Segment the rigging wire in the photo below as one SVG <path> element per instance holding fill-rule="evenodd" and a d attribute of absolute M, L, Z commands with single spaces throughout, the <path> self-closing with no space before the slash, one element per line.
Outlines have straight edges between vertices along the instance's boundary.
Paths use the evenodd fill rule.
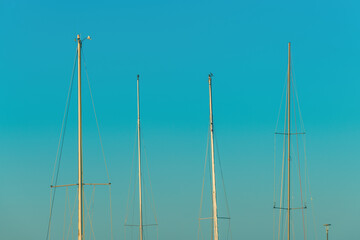
<path fill-rule="evenodd" d="M 109 199 L 110 211 L 111 227 L 111 238 L 112 240 L 114 239 L 113 232 L 113 225 L 112 218 L 113 220 L 112 213 L 112 198 L 111 189 L 111 185 L 109 185 Z"/>
<path fill-rule="evenodd" d="M 52 181 L 52 186 L 56 186 L 58 181 L 60 166 L 62 157 L 62 153 L 64 142 L 64 138 L 65 136 L 68 117 L 72 91 L 77 57 L 77 50 L 75 56 L 75 57 L 70 84 L 68 92 L 62 124 L 57 150 L 54 167 L 52 178 L 51 183 Z M 90 94 L 92 102 L 98 132 L 100 140 L 101 148 L 104 159 L 107 177 L 110 184 L 110 179 L 108 170 L 102 141 L 100 133 L 99 126 L 92 94 L 87 70 L 85 60 L 84 61 L 86 74 L 89 86 Z M 50 213 L 47 234 L 46 239 L 50 240 L 51 234 L 51 222 L 54 204 L 55 200 L 56 190 L 58 188 L 54 188 L 50 193 Z M 74 206 L 73 212 L 71 215 L 70 223 L 67 238 L 68 240 L 71 229 L 72 229 L 72 237 L 73 235 L 72 220 L 75 209 L 75 203 Z M 111 198 L 110 201 L 110 205 L 111 227 L 111 239 L 113 239 L 112 221 Z M 66 209 L 64 215 L 64 227 L 63 240 L 65 237 Z M 67 208 L 67 200 L 65 200 L 65 208 Z M 89 214 L 90 223 L 92 224 L 92 222 Z M 68 188 L 65 193 L 68 195 Z M 111 197 L 111 189 L 110 191 L 110 199 Z M 69 206 L 70 208 L 70 203 L 68 200 Z"/>
<path fill-rule="evenodd" d="M 135 171 L 134 168 L 135 170 L 135 163 L 136 141 L 137 140 L 136 137 L 137 134 L 135 134 L 134 150 L 133 151 L 132 165 L 130 175 L 129 188 L 128 193 L 127 208 L 126 206 L 127 212 L 125 219 L 125 224 L 127 224 L 128 214 L 129 205 L 130 199 L 130 194 L 132 179 L 133 176 Z"/>
<path fill-rule="evenodd" d="M 274 133 L 274 204 L 275 206 L 276 199 L 275 194 L 276 196 L 276 133 L 275 135 Z M 282 104 L 284 97 L 285 93 L 287 97 L 286 86 L 286 82 L 285 80 L 284 85 L 281 98 L 280 105 L 279 107 L 277 120 L 275 128 L 275 133 L 278 131 L 277 130 L 280 117 L 281 110 Z M 285 131 L 285 124 L 284 126 L 284 133 Z M 285 103 L 286 104 L 287 104 L 286 100 Z M 286 119 L 286 115 L 285 113 L 285 117 Z M 286 105 L 285 108 L 286 110 Z"/>
<path fill-rule="evenodd" d="M 71 208 L 71 206 L 70 197 L 68 193 L 68 186 L 66 189 L 67 195 L 66 193 L 67 197 L 66 201 L 68 202 L 67 207 L 65 207 L 65 210 L 69 212 L 69 214 L 70 218 L 72 213 Z M 67 233 L 65 226 L 64 225 L 64 231 L 66 235 Z M 64 234 L 63 240 L 65 240 L 65 236 Z"/>
<path fill-rule="evenodd" d="M 276 205 L 276 134 L 274 134 L 274 184 L 274 192 L 273 196 L 274 208 Z M 286 93 L 286 82 L 285 80 L 284 85 L 281 98 L 280 105 L 279 107 L 277 120 L 275 128 L 275 133 L 277 132 L 278 124 L 279 122 L 282 105 L 285 93 Z M 274 210 L 274 214 L 273 212 L 274 217 L 273 222 L 273 240 L 275 240 L 275 230 L 276 226 L 275 213 L 275 207 Z M 285 125 L 284 127 L 284 132 L 285 130 Z"/>
<path fill-rule="evenodd" d="M 103 145 L 102 137 L 101 136 L 99 124 L 96 112 L 93 96 L 91 88 L 90 81 L 88 73 L 86 64 L 86 60 L 85 55 L 82 49 L 81 50 L 83 55 L 84 63 L 84 67 L 87 79 L 88 86 L 92 104 L 93 109 L 99 138 L 102 153 L 106 171 L 108 182 L 109 183 L 111 183 L 110 177 L 107 164 L 105 153 Z M 110 222 L 111 234 L 111 238 L 112 240 L 114 239 L 113 234 L 113 229 L 112 210 L 111 190 L 111 186 L 109 185 L 110 211 Z"/>
<path fill-rule="evenodd" d="M 309 190 L 311 206 L 311 210 L 313 218 L 314 230 L 315 235 L 315 239 L 317 239 L 316 220 L 314 212 L 313 199 L 311 192 L 310 186 L 310 182 L 309 177 L 307 164 L 306 145 L 306 135 L 304 135 L 303 138 L 304 157 L 305 177 L 305 202 L 307 199 L 307 193 Z M 300 120 L 301 130 L 303 132 L 305 132 L 304 121 L 303 123 L 302 113 L 300 107 L 299 99 L 297 89 L 295 88 L 294 90 L 297 103 Z M 293 76 L 293 80 L 295 83 L 293 84 L 296 84 L 296 80 L 295 76 Z M 306 201 L 305 204 L 306 206 Z"/>
<path fill-rule="evenodd" d="M 292 147 L 296 147 L 298 153 L 294 153 L 297 158 L 298 171 L 300 188 L 300 196 L 302 215 L 302 220 L 304 239 L 308 238 L 307 237 L 307 214 L 305 214 L 306 203 L 307 199 L 308 190 L 310 195 L 311 204 L 314 226 L 315 237 L 317 240 L 317 234 L 315 220 L 315 216 L 313 206 L 313 200 L 310 189 L 310 184 L 307 164 L 306 149 L 306 137 L 304 136 L 301 137 L 297 135 L 298 131 L 305 134 L 305 129 L 300 107 L 299 99 L 297 90 L 296 85 L 296 80 L 293 72 L 291 72 L 291 81 L 294 86 L 292 90 L 294 94 L 293 99 L 294 118 L 295 124 L 294 124 L 296 136 L 296 143 L 294 142 L 292 143 Z M 305 162 L 303 167 L 301 167 L 300 158 L 300 146 L 301 142 L 303 143 L 304 157 Z M 294 223 L 294 218 L 291 219 L 293 232 L 292 234 L 295 238 Z M 276 170 L 276 153 L 274 153 L 274 168 Z M 280 226 L 281 222 L 280 220 L 281 216 L 279 216 L 279 234 L 282 227 Z M 302 168 L 304 169 L 305 179 L 301 176 Z M 284 199 L 282 193 L 280 195 L 280 205 L 282 203 L 281 199 Z M 274 141 L 275 143 L 274 148 L 276 151 L 276 136 Z M 286 109 L 285 112 L 285 120 L 284 124 L 286 124 Z M 284 237 L 286 232 L 284 228 L 283 237 Z M 276 176 L 274 176 L 274 184 L 276 181 Z M 274 195 L 276 192 L 276 187 L 274 187 Z M 303 185 L 303 180 L 305 181 L 305 185 Z M 283 189 L 283 182 L 282 185 L 281 189 Z M 280 239 L 280 234 L 277 238 Z M 276 125 L 278 125 L 278 119 Z M 280 207 L 280 213 L 282 208 Z M 300 123 L 300 126 L 297 124 Z M 276 171 L 274 170 L 274 174 Z M 285 145 L 285 138 L 284 143 Z"/>
<path fill-rule="evenodd" d="M 313 200 L 313 198 L 311 192 L 310 185 L 309 183 L 309 188 L 310 200 L 312 212 L 313 218 L 314 229 L 315 235 L 315 239 L 319 239 L 318 238 L 316 227 L 316 219 L 314 211 Z"/>
<path fill-rule="evenodd" d="M 89 87 L 89 91 L 91 99 L 93 109 L 96 122 L 97 128 L 98 133 L 101 147 L 101 149 L 104 161 L 107 175 L 108 181 L 110 184 L 110 177 L 107 165 L 105 154 L 103 145 L 102 138 L 100 133 L 100 129 L 98 120 L 96 112 L 95 107 L 94 101 L 91 88 L 90 83 L 89 77 L 86 64 L 86 60 L 84 52 L 81 50 L 83 55 L 84 63 L 84 67 L 87 79 L 88 87 Z"/>
<path fill-rule="evenodd" d="M 156 224 L 158 224 L 157 219 L 155 204 L 154 197 L 152 189 L 152 185 L 150 175 L 149 168 L 146 151 L 146 148 L 143 142 L 144 149 L 145 163 L 147 171 L 148 178 L 150 187 L 151 199 L 152 199 L 151 204 L 152 202 L 151 206 L 153 211 L 154 217 Z"/>
<path fill-rule="evenodd" d="M 90 215 L 92 216 L 89 216 L 90 221 L 92 222 L 93 220 L 94 212 L 94 208 L 95 188 L 96 187 L 94 184 L 93 189 L 90 201 L 89 208 L 89 213 L 91 208 L 91 213 Z M 89 239 L 90 240 L 91 240 L 91 234 Z"/>
<path fill-rule="evenodd" d="M 307 198 L 307 185 L 308 187 L 307 178 L 307 172 L 306 149 L 306 137 L 304 134 L 303 142 L 304 146 L 304 150 L 305 168 L 305 202 Z M 298 110 L 299 114 L 300 126 L 302 132 L 305 132 L 305 129 L 301 112 L 299 99 L 298 96 L 297 90 L 298 89 L 294 88 L 295 91 L 294 91 L 297 102 Z M 294 84 L 295 86 L 296 82 L 295 76 L 293 78 Z"/>
<path fill-rule="evenodd" d="M 142 204 L 143 211 L 142 212 L 143 224 L 142 222 L 143 226 L 143 238 L 146 239 L 146 232 L 144 228 L 145 223 L 148 221 L 147 214 L 147 208 L 146 204 Z M 147 193 L 144 179 L 143 177 L 141 178 L 142 184 L 142 196 L 141 200 L 146 199 Z M 142 177 L 143 175 L 143 171 L 141 175 Z M 142 164 L 141 165 L 142 167 Z"/>
<path fill-rule="evenodd" d="M 89 220 L 91 232 L 90 233 L 90 237 L 92 232 L 94 239 L 95 240 L 95 236 L 93 227 L 92 222 L 90 215 L 90 206 L 91 208 L 90 204 L 87 203 L 85 194 L 83 195 L 84 197 L 85 209 L 87 210 L 86 212 Z M 91 203 L 91 198 L 90 201 Z M 85 236 L 85 233 L 84 234 Z"/>
<path fill-rule="evenodd" d="M 221 164 L 220 155 L 218 149 L 218 143 L 214 133 L 214 135 L 215 143 L 217 151 L 216 152 L 219 164 L 220 169 L 220 173 L 222 181 L 222 183 L 225 199 L 226 208 L 228 216 L 229 224 L 229 228 L 227 232 L 227 239 L 228 239 L 230 234 L 230 239 L 232 239 L 232 234 L 230 222 L 230 213 L 228 201 L 226 191 L 224 178 Z M 210 128 L 209 126 L 207 140 L 206 152 L 204 168 L 204 172 L 202 186 L 201 197 L 199 215 L 198 239 L 200 239 L 200 234 L 203 239 L 203 236 L 201 230 L 201 225 L 200 223 L 201 219 L 203 196 L 205 181 L 206 169 L 208 158 L 209 146 L 209 142 Z M 209 165 L 209 171 L 210 183 L 211 181 L 211 174 L 210 163 Z M 211 219 L 213 219 L 215 214 L 213 211 Z M 211 230 L 211 238 L 213 238 L 213 233 Z M 210 189 L 210 194 L 212 193 Z M 213 222 L 210 223 L 213 224 Z"/>
<path fill-rule="evenodd" d="M 134 175 L 134 180 L 135 178 L 134 183 L 134 188 L 133 197 L 133 201 L 131 202 L 135 203 L 135 197 L 136 193 L 135 188 L 136 190 L 136 184 L 137 186 L 139 182 L 137 181 L 139 181 L 138 178 L 137 179 L 135 172 Z M 135 207 L 133 207 L 133 214 L 132 219 L 134 219 L 135 213 Z M 139 231 L 137 234 L 139 234 L 139 237 L 140 235 Z"/>
<path fill-rule="evenodd" d="M 68 192 L 68 187 L 66 187 L 65 201 L 65 205 L 64 218 L 63 233 L 63 240 L 65 239 L 65 235 L 66 223 L 66 216 L 67 208 Z"/>
<path fill-rule="evenodd" d="M 302 188 L 301 169 L 300 164 L 299 145 L 298 134 L 296 134 L 297 155 L 298 159 L 298 170 L 299 178 L 300 192 L 301 200 L 302 216 L 303 230 L 304 236 L 304 240 L 306 240 L 306 233 L 305 220 L 304 213 L 303 194 Z M 297 126 L 296 111 L 295 106 L 296 104 L 294 100 L 293 103 L 294 110 L 295 126 L 295 132 L 297 132 Z M 294 84 L 294 79 L 292 78 L 293 85 L 294 85 L 293 89 L 296 89 L 295 82 Z M 295 90 L 292 91 L 295 92 Z"/>
<path fill-rule="evenodd" d="M 146 147 L 143 142 L 143 149 L 145 160 L 145 165 L 142 160 L 141 165 L 146 167 L 146 174 L 143 171 L 141 180 L 143 187 L 143 192 L 142 199 L 148 199 L 149 197 L 147 197 L 149 194 L 148 192 L 149 190 L 146 182 L 145 175 L 147 176 L 149 183 L 150 190 L 150 208 L 154 216 L 155 224 L 143 224 L 143 227 L 153 225 L 157 226 L 158 224 L 155 204 L 151 181 L 147 156 Z M 132 227 L 140 225 L 128 224 L 127 223 L 129 219 L 129 214 L 130 202 L 136 203 L 135 202 L 136 188 L 138 181 L 136 177 L 135 170 L 135 163 L 137 140 L 137 130 L 136 130 L 133 155 L 132 168 L 130 179 L 129 189 L 128 194 L 127 208 L 127 212 L 125 220 L 125 240 L 126 238 L 126 227 L 128 226 Z M 147 214 L 147 204 L 143 204 L 143 217 L 145 223 L 149 221 Z M 145 239 L 149 236 L 149 232 L 147 228 L 143 228 L 143 238 Z M 132 219 L 134 219 L 135 211 L 135 206 L 133 206 L 132 211 Z M 159 235 L 158 230 L 158 226 L 156 229 L 157 240 Z M 132 187 L 132 182 L 134 182 L 134 189 L 132 193 L 131 189 Z M 130 201 L 130 194 L 134 195 L 132 201 Z M 131 181 L 132 177 L 134 177 L 135 181 Z M 131 230 L 131 238 L 133 232 Z M 142 139 L 144 137 L 140 136 Z"/>
<path fill-rule="evenodd" d="M 154 215 L 154 218 L 156 226 L 156 231 L 157 239 L 159 239 L 158 223 L 157 218 L 155 203 L 154 199 L 154 195 L 153 193 L 151 180 L 150 175 L 148 162 L 147 158 L 146 147 L 143 142 L 144 149 L 145 163 L 147 171 L 147 173 L 149 181 L 150 188 L 151 198 L 150 204 Z"/>
<path fill-rule="evenodd" d="M 124 226 L 124 239 L 126 240 L 126 232 L 127 228 L 126 227 L 128 219 L 129 213 L 129 208 L 131 192 L 132 180 L 133 176 L 134 178 L 134 187 L 136 183 L 135 164 L 136 147 L 137 143 L 137 128 L 136 128 L 134 140 L 134 147 L 133 152 L 132 165 L 131 169 L 130 176 L 129 186 L 127 203 L 126 208 L 126 214 Z M 134 188 L 133 201 L 131 202 L 134 202 L 135 198 L 135 190 Z M 132 216 L 134 219 L 134 207 L 133 210 L 133 216 Z M 131 233 L 132 235 L 132 230 Z"/>
<path fill-rule="evenodd" d="M 210 127 L 208 130 L 207 141 L 206 150 L 205 159 L 204 170 L 202 186 L 201 197 L 200 203 L 199 218 L 198 236 L 198 239 L 200 239 L 200 233 L 202 237 L 203 240 L 203 236 L 201 230 L 201 225 L 200 223 L 201 219 L 202 207 L 203 199 L 204 185 L 205 181 L 206 169 L 208 158 L 209 145 L 209 141 Z"/>
<path fill-rule="evenodd" d="M 76 64 L 77 55 L 77 51 L 76 51 L 74 63 L 72 72 L 72 76 L 70 82 L 64 113 L 62 123 L 59 140 L 58 143 L 57 151 L 55 160 L 53 173 L 51 181 L 52 185 L 57 185 L 62 154 L 62 152 L 64 140 L 66 129 L 68 115 L 72 90 Z M 51 234 L 51 222 L 53 209 L 55 198 L 56 192 L 56 188 L 50 190 L 50 210 L 46 240 L 50 240 Z M 52 191 L 53 193 L 51 198 L 51 195 Z M 55 181 L 54 183 L 54 179 L 55 177 Z M 57 170 L 56 168 L 57 165 Z M 56 175 L 55 173 L 56 170 Z"/>
<path fill-rule="evenodd" d="M 217 139 L 215 135 L 214 133 L 214 135 L 215 143 L 217 151 L 216 150 L 217 155 L 217 159 L 219 163 L 221 179 L 222 179 L 222 183 L 224 191 L 226 206 L 228 216 L 230 219 L 230 212 L 229 207 L 228 200 L 226 192 L 225 184 L 223 174 L 222 167 L 220 159 L 219 149 Z"/>
<path fill-rule="evenodd" d="M 157 231 L 157 236 L 158 234 L 158 230 L 157 223 L 158 225 L 157 219 L 155 205 L 154 196 L 153 194 L 151 181 L 149 167 L 146 151 L 146 147 L 145 143 L 144 138 L 141 134 L 143 153 L 144 151 L 145 165 L 144 165 L 143 161 L 141 161 L 141 167 L 145 166 L 148 179 L 150 188 L 150 207 L 152 211 L 154 216 L 155 224 Z M 142 198 L 144 203 L 146 203 L 146 199 L 149 199 L 148 195 L 149 195 L 148 191 L 149 191 L 146 180 L 145 175 L 145 171 L 142 171 L 142 176 L 143 192 L 144 193 Z M 145 223 L 147 222 L 149 223 L 143 225 L 143 227 L 147 225 L 149 226 L 154 224 L 150 223 L 150 218 L 147 214 L 148 212 L 147 208 L 147 204 L 143 204 L 144 212 L 143 210 L 144 215 Z M 148 228 L 143 228 L 144 236 L 144 240 L 145 239 L 149 236 L 149 232 Z"/>
<path fill-rule="evenodd" d="M 283 214 L 282 213 L 282 207 L 284 203 L 283 192 L 284 192 L 285 184 L 284 185 L 285 179 L 285 175 L 284 173 L 286 165 L 285 157 L 286 149 L 286 135 L 284 134 L 283 139 L 283 147 L 282 166 L 281 187 L 280 190 L 280 200 L 279 198 L 280 204 L 279 218 L 278 231 L 278 240 L 280 240 L 281 234 L 281 230 L 283 223 L 282 221 L 281 223 L 281 217 L 284 218 Z M 285 115 L 284 120 L 285 118 L 284 125 L 284 133 L 285 133 L 286 129 L 287 113 L 287 102 L 289 101 L 285 101 L 285 112 L 284 110 Z M 288 95 L 287 91 L 286 92 L 285 97 L 287 100 Z"/>
<path fill-rule="evenodd" d="M 72 239 L 74 239 L 74 228 L 72 226 L 72 222 L 75 211 L 76 205 L 76 203 L 78 199 L 78 195 L 76 193 L 75 195 L 75 199 L 72 213 L 70 219 L 69 231 L 68 232 L 67 240 L 69 239 L 70 231 L 72 228 Z M 70 205 L 69 206 L 70 208 Z"/>
<path fill-rule="evenodd" d="M 217 151 L 216 151 L 220 169 L 220 173 L 222 181 L 223 191 L 224 191 L 225 201 L 228 217 L 229 225 L 228 234 L 230 233 L 230 239 L 232 239 L 232 232 L 230 226 L 231 221 L 230 220 L 231 216 L 230 215 L 230 210 L 228 202 L 227 194 L 225 186 L 225 182 L 224 180 L 222 167 L 220 157 L 219 149 L 217 139 L 215 134 L 214 133 L 215 142 Z M 228 235 L 227 237 L 228 240 Z"/>
<path fill-rule="evenodd" d="M 135 204 L 136 188 L 137 183 L 138 185 L 138 177 L 137 179 L 135 172 L 136 158 L 135 154 L 136 156 L 137 137 L 137 129 L 136 127 L 135 135 L 134 150 L 133 154 L 132 169 L 130 178 L 135 177 L 134 178 L 133 182 L 134 184 L 134 189 L 132 193 L 133 197 L 131 202 Z M 133 206 L 132 209 L 132 218 L 130 219 L 134 220 L 135 216 L 135 206 Z M 126 238 L 126 227 L 128 226 L 127 224 L 128 216 L 127 214 L 125 221 L 125 240 Z M 130 239 L 133 239 L 134 231 L 135 230 L 131 229 L 131 234 Z M 129 188 L 129 195 L 131 191 L 131 185 L 132 180 L 130 179 Z M 129 208 L 130 200 L 130 194 L 129 197 L 127 205 L 128 205 L 127 208 Z M 131 224 L 131 226 L 136 226 L 132 224 Z M 140 234 L 141 233 L 137 233 L 135 234 Z M 139 235 L 137 236 L 139 239 Z M 128 209 L 127 210 L 128 212 Z"/>

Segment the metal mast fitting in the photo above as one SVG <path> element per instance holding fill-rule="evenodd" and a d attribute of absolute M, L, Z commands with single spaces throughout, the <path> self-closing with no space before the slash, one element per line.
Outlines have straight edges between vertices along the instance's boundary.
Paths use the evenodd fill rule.
<path fill-rule="evenodd" d="M 212 102 L 212 87 L 211 83 L 213 74 L 211 72 L 208 79 L 209 81 L 209 96 L 210 116 L 210 127 L 211 141 L 211 145 L 212 175 L 212 193 L 213 213 L 213 230 L 214 240 L 218 240 L 218 222 L 217 209 L 216 190 L 215 171 L 214 150 L 214 142 L 213 123 Z"/>

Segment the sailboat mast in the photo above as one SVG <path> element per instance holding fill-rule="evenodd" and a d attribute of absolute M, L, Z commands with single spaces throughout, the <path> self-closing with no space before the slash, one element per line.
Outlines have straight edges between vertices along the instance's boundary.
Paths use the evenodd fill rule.
<path fill-rule="evenodd" d="M 78 240 L 83 240 L 83 185 L 83 173 L 82 152 L 82 118 L 81 95 L 81 52 L 82 42 L 80 38 L 80 35 L 77 35 L 77 40 L 78 44 L 77 48 L 78 60 Z"/>
<path fill-rule="evenodd" d="M 214 150 L 214 142 L 213 123 L 212 102 L 212 90 L 211 83 L 212 79 L 212 75 L 210 72 L 209 77 L 209 95 L 210 115 L 210 124 L 211 144 L 211 148 L 212 168 L 212 193 L 213 213 L 213 230 L 214 240 L 218 240 L 218 224 L 217 209 L 216 190 L 215 171 Z"/>
<path fill-rule="evenodd" d="M 290 240 L 290 197 L 290 133 L 291 135 L 290 130 L 290 98 L 291 90 L 290 71 L 291 73 L 290 64 L 290 56 L 291 58 L 290 51 L 290 41 L 288 44 L 288 74 L 287 72 L 288 87 L 287 92 L 288 90 L 288 101 L 287 105 L 288 117 L 288 158 L 288 240 Z"/>
<path fill-rule="evenodd" d="M 139 213 L 140 217 L 139 230 L 140 240 L 143 240 L 143 232 L 142 213 L 142 187 L 141 182 L 142 184 L 141 177 L 141 152 L 140 125 L 140 105 L 139 86 L 139 75 L 137 75 L 137 113 L 138 117 L 137 121 L 138 135 L 138 166 L 139 194 Z"/>

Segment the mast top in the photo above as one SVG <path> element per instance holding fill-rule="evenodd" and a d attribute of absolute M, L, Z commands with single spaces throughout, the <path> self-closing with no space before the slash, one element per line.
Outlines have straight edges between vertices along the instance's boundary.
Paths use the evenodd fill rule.
<path fill-rule="evenodd" d="M 81 40 L 80 35 L 81 34 L 77 34 L 77 36 L 76 40 L 81 42 L 85 40 L 92 40 L 90 36 L 88 36 L 85 38 Z"/>
<path fill-rule="evenodd" d="M 212 77 L 214 75 L 210 72 L 208 76 L 209 84 L 211 83 Z"/>
<path fill-rule="evenodd" d="M 290 54 L 291 42 L 288 42 L 288 50 L 290 56 Z"/>

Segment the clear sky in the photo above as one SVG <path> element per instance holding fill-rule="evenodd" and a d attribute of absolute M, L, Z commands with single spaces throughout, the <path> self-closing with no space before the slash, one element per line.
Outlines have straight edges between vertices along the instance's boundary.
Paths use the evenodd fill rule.
<path fill-rule="evenodd" d="M 0 82 L 0 239 L 45 239 L 49 213 L 49 195 L 52 172 L 76 47 L 75 34 L 90 35 L 94 39 L 83 44 L 98 118 L 112 183 L 112 198 L 115 239 L 123 239 L 125 211 L 136 130 L 136 75 L 140 74 L 141 82 L 142 130 L 148 158 L 159 225 L 159 239 L 197 239 L 198 217 L 208 125 L 208 90 L 207 73 L 214 72 L 213 89 L 214 121 L 231 212 L 233 239 L 270 239 L 273 235 L 273 177 L 274 131 L 287 69 L 287 42 L 292 42 L 292 59 L 303 118 L 307 134 L 307 154 L 318 239 L 324 239 L 323 223 L 332 223 L 331 239 L 353 239 L 357 236 L 360 194 L 359 138 L 360 134 L 359 86 L 360 20 L 358 12 L 360 5 L 358 1 L 307 0 L 301 1 L 217 1 L 213 0 L 193 1 L 36 1 L 1 0 L 0 5 Z M 88 90 L 84 87 L 84 152 L 85 178 L 105 177 Z M 60 172 L 61 176 L 76 180 L 76 105 L 74 92 L 70 113 L 65 148 L 69 156 Z M 98 232 L 96 238 L 100 238 L 106 233 Z M 88 164 L 86 158 L 95 160 Z"/>

